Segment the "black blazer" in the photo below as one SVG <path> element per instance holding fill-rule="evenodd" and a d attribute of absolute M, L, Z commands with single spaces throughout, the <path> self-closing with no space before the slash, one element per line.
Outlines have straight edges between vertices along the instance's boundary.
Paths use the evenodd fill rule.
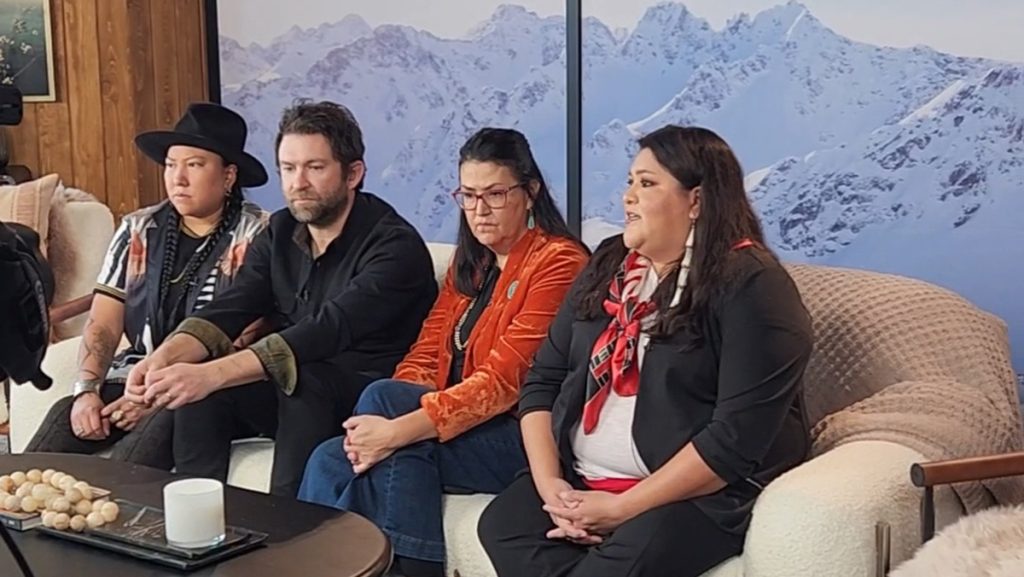
<path fill-rule="evenodd" d="M 634 443 L 649 470 L 656 471 L 691 441 L 705 462 L 729 486 L 718 492 L 692 500 L 724 530 L 741 535 L 747 528 L 754 500 L 766 483 L 805 459 L 810 444 L 801 391 L 801 379 L 812 349 L 812 324 L 795 285 L 783 267 L 766 252 L 751 247 L 730 254 L 729 283 L 712 302 L 711 313 L 701 326 L 702 343 L 686 351 L 682 333 L 649 341 L 642 370 L 633 426 Z M 588 375 L 588 363 L 595 341 L 611 319 L 605 315 L 593 320 L 579 320 L 574 304 L 579 282 L 558 311 L 521 390 L 519 415 L 539 410 L 550 410 L 563 473 L 572 484 L 581 483 L 573 471 L 571 434 L 581 418 Z M 613 242 L 621 244 L 621 236 L 606 241 L 602 248 Z"/>

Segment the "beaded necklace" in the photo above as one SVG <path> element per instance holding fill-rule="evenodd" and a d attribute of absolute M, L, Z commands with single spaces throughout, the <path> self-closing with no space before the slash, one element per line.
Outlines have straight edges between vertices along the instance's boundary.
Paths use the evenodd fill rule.
<path fill-rule="evenodd" d="M 456 348 L 459 352 L 464 352 L 468 343 L 463 341 L 461 333 L 464 325 L 468 318 L 470 312 L 474 307 L 492 271 L 492 267 L 489 265 L 485 269 L 480 283 L 477 288 L 477 295 L 473 297 L 469 305 L 461 316 L 455 327 L 453 342 Z"/>

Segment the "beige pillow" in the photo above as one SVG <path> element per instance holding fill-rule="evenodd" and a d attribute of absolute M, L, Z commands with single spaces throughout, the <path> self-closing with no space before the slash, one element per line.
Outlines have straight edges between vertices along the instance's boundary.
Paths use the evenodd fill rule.
<path fill-rule="evenodd" d="M 6 185 L 0 186 L 0 221 L 7 222 L 15 222 L 29 227 L 39 234 L 41 241 L 41 250 L 45 257 L 47 253 L 47 244 L 49 229 L 50 208 L 53 195 L 60 181 L 59 177 L 56 173 L 47 175 L 35 180 L 16 185 Z"/>

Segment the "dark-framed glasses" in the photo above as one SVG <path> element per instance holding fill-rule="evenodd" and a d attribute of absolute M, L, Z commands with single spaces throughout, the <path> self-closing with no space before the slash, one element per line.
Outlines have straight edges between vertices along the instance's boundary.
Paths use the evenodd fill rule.
<path fill-rule="evenodd" d="M 452 196 L 459 207 L 465 210 L 473 210 L 477 208 L 478 201 L 482 201 L 486 206 L 492 209 L 499 209 L 506 206 L 508 199 L 508 194 L 516 188 L 524 186 L 526 183 L 517 183 L 506 188 L 498 187 L 491 188 L 481 193 L 477 193 L 466 191 L 460 189 L 453 192 Z"/>

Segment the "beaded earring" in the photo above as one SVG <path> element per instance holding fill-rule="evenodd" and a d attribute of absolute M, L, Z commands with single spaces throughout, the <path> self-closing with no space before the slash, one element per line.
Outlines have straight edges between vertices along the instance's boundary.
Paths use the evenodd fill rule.
<path fill-rule="evenodd" d="M 680 265 L 680 269 L 677 281 L 677 285 L 670 307 L 674 307 L 678 305 L 681 300 L 682 294 L 686 284 L 693 256 L 693 249 L 696 224 L 696 220 L 692 220 L 685 246 L 685 253 Z"/>

